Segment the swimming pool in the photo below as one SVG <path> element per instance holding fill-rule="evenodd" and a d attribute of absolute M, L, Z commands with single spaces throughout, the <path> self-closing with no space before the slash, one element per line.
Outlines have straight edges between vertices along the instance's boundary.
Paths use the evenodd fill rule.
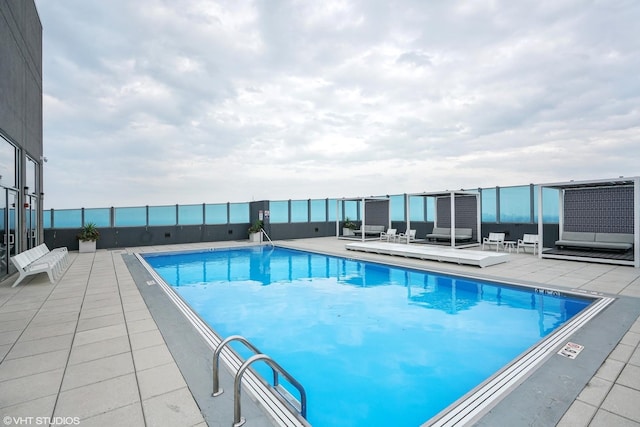
<path fill-rule="evenodd" d="M 173 289 L 221 336 L 241 334 L 276 360 L 305 386 L 309 400 L 308 419 L 314 426 L 419 425 L 479 384 L 587 306 L 592 300 L 571 295 L 562 295 L 469 279 L 278 248 L 250 248 L 165 255 L 144 256 L 146 260 Z"/>

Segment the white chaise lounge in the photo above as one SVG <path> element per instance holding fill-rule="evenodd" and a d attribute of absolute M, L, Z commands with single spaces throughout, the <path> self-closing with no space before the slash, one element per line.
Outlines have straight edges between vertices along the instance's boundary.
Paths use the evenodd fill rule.
<path fill-rule="evenodd" d="M 11 260 L 17 269 L 19 276 L 12 286 L 15 287 L 28 276 L 43 273 L 47 274 L 52 285 L 57 278 L 64 270 L 68 266 L 69 260 L 67 248 L 57 248 L 52 251 L 49 250 L 45 243 L 38 246 L 11 257 Z"/>

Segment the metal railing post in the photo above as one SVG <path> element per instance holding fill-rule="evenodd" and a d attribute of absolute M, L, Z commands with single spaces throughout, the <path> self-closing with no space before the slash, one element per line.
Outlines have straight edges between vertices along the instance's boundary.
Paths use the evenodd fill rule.
<path fill-rule="evenodd" d="M 271 246 L 275 246 L 274 245 L 272 241 L 269 236 L 263 228 L 261 228 L 262 235 L 266 236 L 267 238 L 267 239 L 271 245 Z"/>
<path fill-rule="evenodd" d="M 265 354 L 256 354 L 244 362 L 237 372 L 234 383 L 234 420 L 233 427 L 240 427 L 246 422 L 245 418 L 241 416 L 241 384 L 244 373 L 249 367 L 252 364 L 257 361 L 262 360 L 272 369 L 274 377 L 274 386 L 278 386 L 278 379 L 277 372 L 281 373 L 300 393 L 300 412 L 302 417 L 306 419 L 306 393 L 302 385 L 270 357 Z"/>
<path fill-rule="evenodd" d="M 232 335 L 223 340 L 216 348 L 214 351 L 212 368 L 213 376 L 213 389 L 212 396 L 215 397 L 221 395 L 224 391 L 219 385 L 219 358 L 222 351 L 225 346 L 234 341 L 238 341 L 244 344 L 247 348 L 251 349 L 254 353 L 258 354 L 262 353 L 256 347 L 243 337 L 239 335 Z"/>

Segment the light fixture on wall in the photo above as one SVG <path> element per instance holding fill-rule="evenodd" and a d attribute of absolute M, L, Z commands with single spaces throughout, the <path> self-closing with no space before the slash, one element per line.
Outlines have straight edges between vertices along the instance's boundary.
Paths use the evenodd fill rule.
<path fill-rule="evenodd" d="M 30 187 L 26 186 L 24 188 L 24 194 L 27 195 L 28 193 L 29 188 Z"/>

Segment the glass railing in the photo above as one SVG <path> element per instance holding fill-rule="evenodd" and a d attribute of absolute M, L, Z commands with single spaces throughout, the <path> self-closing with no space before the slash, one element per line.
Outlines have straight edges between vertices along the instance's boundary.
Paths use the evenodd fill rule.
<path fill-rule="evenodd" d="M 44 219 L 43 223 L 45 228 L 78 228 L 87 223 L 92 222 L 99 227 L 125 227 L 148 226 L 189 225 L 241 224 L 249 222 L 249 203 L 226 203 L 224 204 L 182 205 L 121 207 L 90 209 L 45 210 L 43 213 Z"/>
<path fill-rule="evenodd" d="M 236 203 L 175 205 L 52 210 L 45 210 L 43 222 L 45 228 L 78 228 L 87 223 L 92 222 L 101 227 L 171 226 L 176 225 L 202 225 L 243 224 L 250 223 L 250 203 Z M 481 217 L 483 222 L 509 223 L 537 223 L 538 189 L 535 185 L 508 187 L 493 187 L 475 190 L 480 193 L 481 207 Z M 269 201 L 270 219 L 271 224 L 286 223 L 335 222 L 336 218 L 343 219 L 348 218 L 356 221 L 360 219 L 361 201 L 356 199 L 307 199 Z M 405 194 L 388 196 L 392 221 L 405 221 L 408 216 L 411 221 L 435 221 L 435 198 L 430 196 L 410 196 L 408 213 Z M 558 190 L 545 188 L 543 192 L 543 219 L 545 223 L 558 223 L 559 205 Z"/>

